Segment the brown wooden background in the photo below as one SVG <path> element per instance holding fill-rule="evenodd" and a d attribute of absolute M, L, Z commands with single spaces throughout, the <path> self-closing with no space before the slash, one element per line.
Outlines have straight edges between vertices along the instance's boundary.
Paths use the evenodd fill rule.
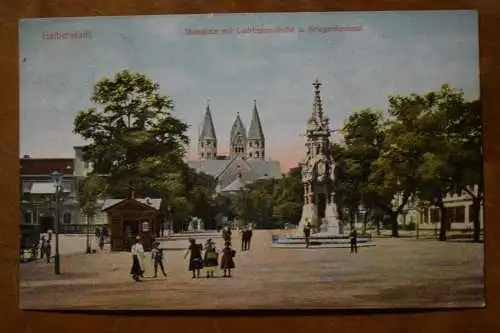
<path fill-rule="evenodd" d="M 106 332 L 233 332 L 237 333 L 254 332 L 330 332 L 334 333 L 355 332 L 369 333 L 412 332 L 438 333 L 455 332 L 470 332 L 495 333 L 500 332 L 500 254 L 500 179 L 500 77 L 500 30 L 498 19 L 500 15 L 500 0 L 344 0 L 263 0 L 234 1 L 218 0 L 167 1 L 153 0 L 125 0 L 115 1 L 93 0 L 0 0 L 0 98 L 0 214 L 0 331 L 8 333 L 21 332 L 28 333 L 49 332 L 53 333 Z M 356 315 L 343 316 L 337 315 L 278 317 L 268 316 L 181 316 L 136 317 L 26 312 L 18 311 L 18 273 L 17 269 L 19 208 L 18 177 L 19 168 L 18 135 L 18 23 L 20 18 L 74 16 L 173 14 L 183 13 L 240 12 L 394 10 L 475 9 L 479 11 L 480 36 L 481 96 L 484 108 L 486 200 L 485 204 L 486 238 L 485 246 L 487 305 L 486 309 L 410 314 Z"/>

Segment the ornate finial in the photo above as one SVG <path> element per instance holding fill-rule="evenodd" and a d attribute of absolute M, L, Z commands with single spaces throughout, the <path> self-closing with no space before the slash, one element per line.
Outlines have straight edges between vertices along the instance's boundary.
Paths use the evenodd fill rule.
<path fill-rule="evenodd" d="M 313 84 L 314 88 L 315 88 L 314 95 L 315 95 L 313 109 L 313 118 L 320 120 L 324 119 L 323 118 L 323 111 L 321 98 L 320 91 L 321 84 L 318 79 L 316 79 Z"/>
<path fill-rule="evenodd" d="M 207 101 L 207 108 L 211 107 L 210 106 L 210 98 L 207 98 L 206 103 Z"/>
<path fill-rule="evenodd" d="M 320 88 L 322 84 L 321 83 L 317 78 L 313 83 L 313 85 L 316 91 L 319 91 L 319 87 Z"/>

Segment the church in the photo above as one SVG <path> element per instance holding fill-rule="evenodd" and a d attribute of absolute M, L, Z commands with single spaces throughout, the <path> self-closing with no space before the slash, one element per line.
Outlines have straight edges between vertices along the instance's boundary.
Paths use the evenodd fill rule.
<path fill-rule="evenodd" d="M 216 132 L 210 106 L 207 101 L 202 128 L 199 134 L 197 149 L 197 160 L 192 160 L 187 162 L 190 167 L 198 171 L 212 176 L 218 181 L 216 191 L 221 194 L 230 194 L 238 191 L 247 184 L 259 179 L 272 178 L 281 178 L 281 167 L 279 161 L 266 159 L 266 141 L 256 102 L 254 101 L 250 125 L 247 131 L 238 112 L 230 130 L 229 155 L 220 155 L 218 151 L 218 144 Z"/>

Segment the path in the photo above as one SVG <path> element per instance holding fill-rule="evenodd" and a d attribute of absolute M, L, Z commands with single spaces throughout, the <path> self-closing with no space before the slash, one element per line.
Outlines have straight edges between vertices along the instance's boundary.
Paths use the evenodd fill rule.
<path fill-rule="evenodd" d="M 141 283 L 134 283 L 128 274 L 131 256 L 127 253 L 101 253 L 90 256 L 82 254 L 62 257 L 62 275 L 58 277 L 53 276 L 53 267 L 41 262 L 35 262 L 21 265 L 21 307 L 26 308 L 176 309 L 220 309 L 343 307 L 397 307 L 478 306 L 482 304 L 482 279 L 483 259 L 482 244 L 406 239 L 379 239 L 375 247 L 361 249 L 359 255 L 351 255 L 344 249 L 274 249 L 270 247 L 271 231 L 255 231 L 251 251 L 240 252 L 238 235 L 233 241 L 237 251 L 234 278 L 198 279 L 192 280 L 181 250 L 166 251 L 168 278 L 149 279 Z M 146 274 L 150 275 L 152 266 L 150 262 Z M 215 239 L 218 246 L 222 246 L 222 239 Z"/>

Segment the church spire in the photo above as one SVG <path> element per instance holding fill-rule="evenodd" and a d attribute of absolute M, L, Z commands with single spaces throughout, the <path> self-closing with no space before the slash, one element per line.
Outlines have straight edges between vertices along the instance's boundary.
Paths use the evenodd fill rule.
<path fill-rule="evenodd" d="M 323 118 L 323 110 L 321 97 L 320 88 L 322 84 L 321 83 L 318 79 L 316 79 L 313 84 L 314 90 L 314 95 L 313 113 L 313 117 L 317 119 L 318 120 L 322 120 Z"/>
<path fill-rule="evenodd" d="M 242 136 L 246 138 L 246 131 L 240 116 L 239 112 L 237 112 L 237 115 L 235 120 L 234 121 L 232 126 L 230 135 L 231 141 L 235 140 L 237 136 Z"/>
<path fill-rule="evenodd" d="M 207 103 L 202 128 L 199 135 L 198 144 L 198 158 L 202 160 L 205 159 L 217 159 L 217 141 L 215 128 L 212 117 L 210 108 L 209 99 L 207 99 Z"/>
<path fill-rule="evenodd" d="M 216 139 L 215 127 L 214 125 L 211 113 L 210 106 L 210 101 L 211 100 L 207 99 L 206 112 L 205 110 L 204 121 L 202 127 L 202 128 L 199 139 L 201 141 L 207 139 L 217 140 Z"/>
<path fill-rule="evenodd" d="M 251 123 L 249 128 L 247 142 L 248 140 L 247 153 L 247 159 L 265 160 L 265 139 L 259 114 L 257 109 L 256 100 L 254 100 L 254 103 Z"/>
<path fill-rule="evenodd" d="M 258 111 L 256 103 L 256 100 L 254 100 L 253 112 L 252 113 L 252 118 L 248 133 L 248 139 L 262 140 L 264 139 L 264 135 L 261 122 Z"/>
<path fill-rule="evenodd" d="M 240 156 L 246 157 L 246 153 L 247 137 L 245 128 L 238 112 L 235 120 L 232 126 L 230 136 L 230 147 L 231 157 Z"/>

